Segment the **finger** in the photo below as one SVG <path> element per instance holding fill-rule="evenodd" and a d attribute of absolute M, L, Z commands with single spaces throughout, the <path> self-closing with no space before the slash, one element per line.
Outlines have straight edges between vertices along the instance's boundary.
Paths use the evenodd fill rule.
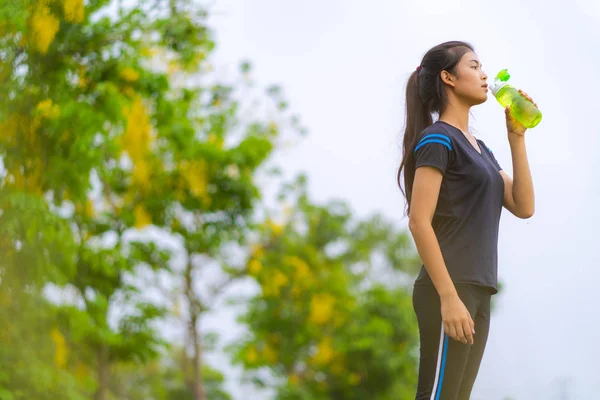
<path fill-rule="evenodd" d="M 474 343 L 472 327 L 470 325 L 470 317 L 469 319 L 464 321 L 463 324 L 463 330 L 465 334 L 465 338 L 466 338 L 468 344 L 472 345 Z"/>
<path fill-rule="evenodd" d="M 455 326 L 455 327 L 457 334 L 457 341 L 459 341 L 465 344 L 467 343 L 467 338 L 466 340 L 465 334 L 463 330 L 463 326 L 461 322 L 457 322 Z"/>
<path fill-rule="evenodd" d="M 533 104 L 537 107 L 537 105 L 531 96 L 524 92 L 523 93 L 524 97 Z"/>
<path fill-rule="evenodd" d="M 449 323 L 448 326 L 448 335 L 454 339 L 454 340 L 458 340 L 455 338 L 457 337 L 457 333 L 455 328 L 454 325 Z"/>
<path fill-rule="evenodd" d="M 469 325 L 472 333 L 475 334 L 474 323 L 474 322 L 470 314 L 469 315 Z"/>
<path fill-rule="evenodd" d="M 531 98 L 528 93 L 524 91 L 521 89 L 519 89 L 518 92 L 525 97 L 529 99 L 531 99 Z"/>

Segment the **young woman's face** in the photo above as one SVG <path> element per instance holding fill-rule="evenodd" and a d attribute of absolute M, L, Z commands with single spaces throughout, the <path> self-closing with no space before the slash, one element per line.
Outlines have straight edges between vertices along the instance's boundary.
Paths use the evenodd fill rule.
<path fill-rule="evenodd" d="M 463 101 L 470 105 L 477 105 L 486 101 L 488 94 L 487 75 L 482 69 L 481 63 L 477 55 L 473 52 L 467 52 L 462 57 L 457 66 L 457 74 L 452 81 L 454 82 L 453 89 L 455 95 Z"/>

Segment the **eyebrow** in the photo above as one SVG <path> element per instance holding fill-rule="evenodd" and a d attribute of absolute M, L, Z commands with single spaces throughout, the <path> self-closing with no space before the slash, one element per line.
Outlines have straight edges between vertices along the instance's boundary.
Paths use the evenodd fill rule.
<path fill-rule="evenodd" d="M 473 59 L 469 61 L 474 62 L 475 62 L 481 66 L 483 65 L 477 60 Z"/>

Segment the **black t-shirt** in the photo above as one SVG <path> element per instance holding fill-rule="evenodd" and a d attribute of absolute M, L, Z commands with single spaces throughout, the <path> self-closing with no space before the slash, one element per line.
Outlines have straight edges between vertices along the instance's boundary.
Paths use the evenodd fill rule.
<path fill-rule="evenodd" d="M 497 293 L 497 254 L 499 222 L 503 205 L 504 187 L 503 180 L 499 172 L 501 168 L 490 149 L 481 140 L 477 140 L 482 154 L 477 151 L 460 130 L 442 121 L 437 121 L 422 132 L 414 151 L 415 170 L 422 166 L 431 166 L 439 169 L 443 175 L 438 201 L 432 222 L 433 229 L 439 242 L 445 263 L 453 282 L 487 286 Z M 414 284 L 432 284 L 430 277 L 423 266 Z"/>

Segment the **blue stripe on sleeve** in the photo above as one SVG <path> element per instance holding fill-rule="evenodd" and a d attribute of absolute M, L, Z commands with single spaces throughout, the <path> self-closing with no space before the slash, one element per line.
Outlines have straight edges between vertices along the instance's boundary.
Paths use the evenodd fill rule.
<path fill-rule="evenodd" d="M 445 141 L 449 144 L 451 144 L 451 142 L 448 136 L 441 134 L 429 134 L 424 136 L 420 139 L 419 143 L 424 142 L 422 141 L 432 139 L 434 138 L 441 139 Z"/>
<path fill-rule="evenodd" d="M 452 148 L 450 144 L 444 141 L 435 139 L 432 139 L 428 140 L 422 141 L 416 146 L 415 151 L 415 152 L 425 145 L 431 143 L 438 143 L 443 145 L 449 149 L 451 152 L 452 150 Z"/>

